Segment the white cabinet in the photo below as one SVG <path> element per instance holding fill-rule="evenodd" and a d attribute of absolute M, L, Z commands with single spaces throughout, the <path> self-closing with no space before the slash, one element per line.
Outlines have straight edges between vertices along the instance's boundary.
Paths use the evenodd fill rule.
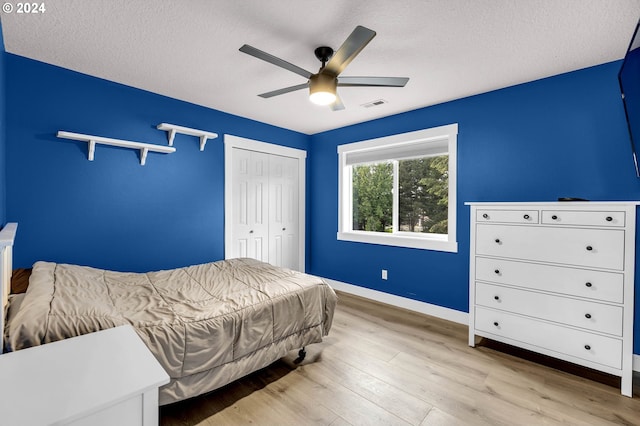
<path fill-rule="evenodd" d="M 158 388 L 169 382 L 169 377 L 131 326 L 121 326 L 27 349 L 0 355 L 0 375 L 2 382 L 0 389 L 0 423 L 8 425 L 118 425 L 158 425 Z"/>
<path fill-rule="evenodd" d="M 558 202 L 553 203 L 466 203 L 471 206 L 469 344 L 475 346 L 475 336 L 481 336 L 558 358 L 621 377 L 621 393 L 632 397 L 632 381 L 636 202 Z"/>

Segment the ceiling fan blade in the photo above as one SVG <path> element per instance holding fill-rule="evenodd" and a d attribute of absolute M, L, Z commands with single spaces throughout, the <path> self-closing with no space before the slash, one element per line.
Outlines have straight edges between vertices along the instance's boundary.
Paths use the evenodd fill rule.
<path fill-rule="evenodd" d="M 347 66 L 360 52 L 376 35 L 376 32 L 362 26 L 357 26 L 341 46 L 335 53 L 322 71 L 322 73 L 329 73 L 335 76 L 339 75 Z"/>
<path fill-rule="evenodd" d="M 336 92 L 336 99 L 333 103 L 329 105 L 331 110 L 334 111 L 344 110 L 345 108 L 344 104 L 343 104 L 341 99 L 340 97 Z"/>
<path fill-rule="evenodd" d="M 409 80 L 409 78 L 401 77 L 338 77 L 338 86 L 368 86 L 391 87 L 404 87 Z"/>
<path fill-rule="evenodd" d="M 272 55 L 249 45 L 245 44 L 239 50 L 244 53 L 248 54 L 257 58 L 265 61 L 295 73 L 307 79 L 311 77 L 312 73 L 304 69 Z"/>
<path fill-rule="evenodd" d="M 257 95 L 263 98 L 268 98 L 280 95 L 298 90 L 302 89 L 306 89 L 309 87 L 308 83 L 303 83 L 305 84 L 301 84 L 284 88 L 261 94 Z"/>

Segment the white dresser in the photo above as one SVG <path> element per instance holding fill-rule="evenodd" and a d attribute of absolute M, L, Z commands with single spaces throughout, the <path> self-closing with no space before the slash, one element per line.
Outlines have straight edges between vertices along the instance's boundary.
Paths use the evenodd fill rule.
<path fill-rule="evenodd" d="M 481 336 L 575 363 L 621 377 L 621 393 L 632 397 L 633 334 L 636 202 L 556 202 L 551 203 L 466 203 L 471 206 L 469 344 L 475 346 L 475 336 Z"/>
<path fill-rule="evenodd" d="M 158 424 L 158 387 L 169 382 L 170 378 L 131 326 L 121 326 L 27 349 L 0 355 L 0 423 L 7 425 L 26 425 L 149 426 Z"/>

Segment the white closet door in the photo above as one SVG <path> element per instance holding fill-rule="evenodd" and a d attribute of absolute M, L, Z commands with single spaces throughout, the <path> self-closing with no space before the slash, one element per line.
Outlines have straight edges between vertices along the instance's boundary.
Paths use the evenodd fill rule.
<path fill-rule="evenodd" d="M 306 152 L 298 149 L 276 145 L 230 135 L 224 135 L 225 151 L 225 258 L 250 257 L 276 265 L 305 272 L 305 186 Z"/>
<path fill-rule="evenodd" d="M 298 193 L 298 159 L 294 158 L 275 155 L 269 155 L 269 262 L 274 265 L 293 269 L 297 269 L 299 264 L 298 253 L 299 230 Z"/>
<path fill-rule="evenodd" d="M 233 257 L 248 257 L 267 262 L 269 261 L 269 249 L 268 245 L 269 239 L 269 154 L 234 148 L 232 172 L 233 200 L 233 214 L 232 219 L 233 238 L 232 245 Z"/>

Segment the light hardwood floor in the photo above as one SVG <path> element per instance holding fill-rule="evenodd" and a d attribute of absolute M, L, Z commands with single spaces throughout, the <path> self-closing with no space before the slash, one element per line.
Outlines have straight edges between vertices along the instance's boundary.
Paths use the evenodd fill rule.
<path fill-rule="evenodd" d="M 485 340 L 474 348 L 467 346 L 467 326 L 457 324 L 340 293 L 332 330 L 324 342 L 309 346 L 307 358 L 299 367 L 292 363 L 296 353 L 221 389 L 199 397 L 162 407 L 160 413 L 160 425 L 459 425 L 550 425 L 559 424 L 594 425 L 640 425 L 640 377 L 635 374 L 633 399 L 619 395 L 619 378 L 580 368 Z M 573 374 L 556 368 L 570 369 Z"/>

